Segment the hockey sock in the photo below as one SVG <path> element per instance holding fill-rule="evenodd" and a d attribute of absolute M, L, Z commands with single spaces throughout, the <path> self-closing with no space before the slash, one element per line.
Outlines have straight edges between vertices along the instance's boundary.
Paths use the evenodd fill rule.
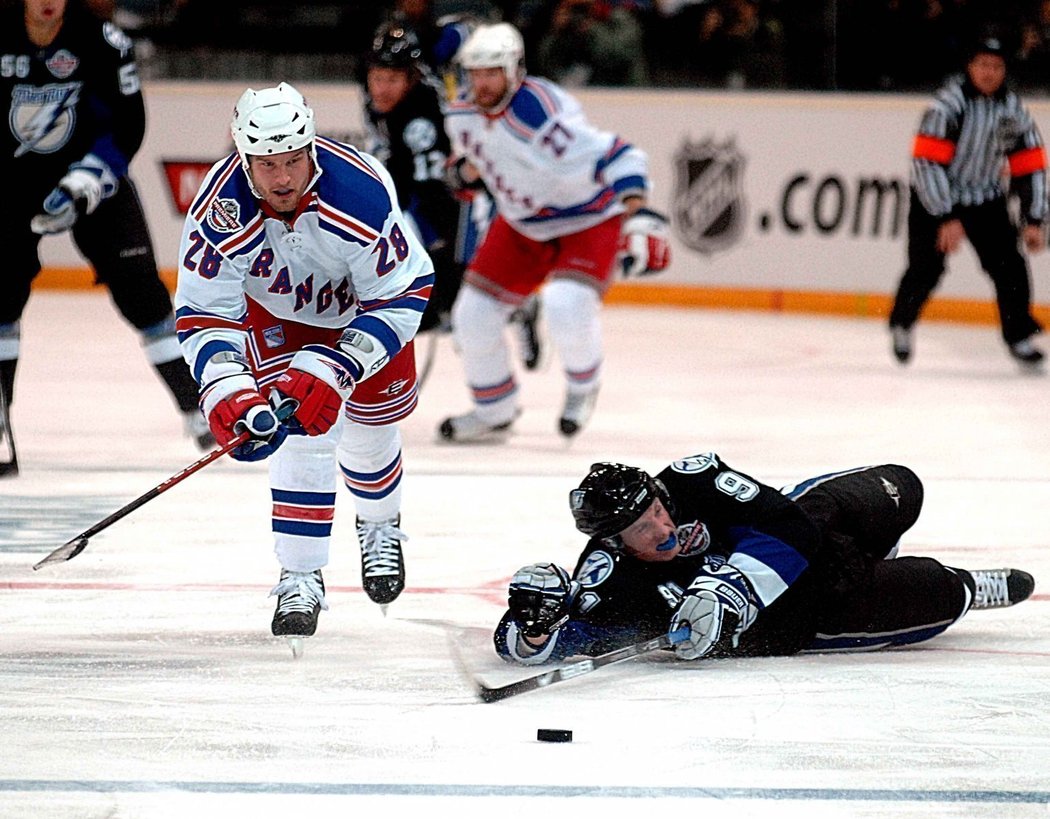
<path fill-rule="evenodd" d="M 175 399 L 181 411 L 186 412 L 196 410 L 198 406 L 198 385 L 191 375 L 187 364 L 181 357 L 170 361 L 154 364 L 155 368 L 165 383 Z"/>

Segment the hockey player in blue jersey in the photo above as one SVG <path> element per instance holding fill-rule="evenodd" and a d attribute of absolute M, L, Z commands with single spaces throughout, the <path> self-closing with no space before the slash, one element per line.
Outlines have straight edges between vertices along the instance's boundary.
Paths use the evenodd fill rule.
<path fill-rule="evenodd" d="M 675 652 L 682 658 L 771 655 L 885 648 L 918 643 L 941 633 L 970 610 L 1009 606 L 1029 598 L 1035 586 L 1031 575 L 1018 569 L 968 570 L 949 567 L 929 557 L 896 557 L 899 539 L 915 522 L 922 507 L 923 486 L 913 471 L 900 465 L 880 465 L 825 475 L 779 491 L 727 466 L 714 452 L 678 459 L 655 476 L 624 464 L 596 463 L 569 499 L 577 527 L 590 538 L 571 575 L 551 562 L 522 567 L 511 579 L 507 610 L 495 633 L 496 651 L 507 660 L 534 665 L 578 654 L 594 655 L 665 633 L 676 634 Z"/>
<path fill-rule="evenodd" d="M 433 264 L 404 220 L 389 174 L 374 157 L 316 134 L 313 112 L 293 86 L 282 83 L 278 87 L 245 91 L 236 105 L 232 126 L 236 152 L 214 165 L 188 213 L 181 244 L 179 285 L 176 292 L 177 326 L 184 353 L 201 387 L 201 407 L 220 443 L 246 430 L 252 437 L 231 454 L 245 460 L 269 459 L 275 550 L 281 569 L 272 633 L 297 638 L 313 634 L 325 599 L 321 568 L 327 563 L 338 479 L 340 475 L 354 500 L 362 559 L 362 583 L 371 600 L 385 606 L 404 590 L 405 574 L 400 524 L 401 440 L 397 422 L 412 413 L 417 399 L 413 341 L 433 283 Z M 273 409 L 286 401 L 295 402 L 295 413 L 286 425 L 278 422 Z"/>

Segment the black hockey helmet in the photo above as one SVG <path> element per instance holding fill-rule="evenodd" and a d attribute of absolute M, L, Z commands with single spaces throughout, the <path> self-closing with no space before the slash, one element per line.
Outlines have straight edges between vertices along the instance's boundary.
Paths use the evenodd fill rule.
<path fill-rule="evenodd" d="M 579 486 L 570 492 L 570 507 L 578 530 L 590 536 L 605 539 L 613 538 L 636 521 L 659 498 L 673 516 L 673 511 L 667 491 L 663 484 L 641 469 L 621 464 L 604 462 L 594 464 Z"/>
<path fill-rule="evenodd" d="M 401 20 L 395 19 L 384 23 L 378 28 L 374 36 L 372 46 L 366 60 L 369 66 L 409 70 L 420 70 L 423 57 L 423 49 L 419 38 L 415 31 Z"/>
<path fill-rule="evenodd" d="M 972 45 L 968 57 L 971 60 L 981 54 L 989 54 L 1001 57 L 1005 59 L 1006 55 L 1006 50 L 1003 42 L 998 36 L 990 35 L 979 37 Z"/>

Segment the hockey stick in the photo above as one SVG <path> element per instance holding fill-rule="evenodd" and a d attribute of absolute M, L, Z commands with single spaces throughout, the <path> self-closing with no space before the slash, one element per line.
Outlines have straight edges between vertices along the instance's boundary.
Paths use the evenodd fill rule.
<path fill-rule="evenodd" d="M 668 648 L 686 638 L 689 632 L 688 626 L 683 626 L 676 631 L 582 660 L 501 686 L 490 687 L 468 669 L 455 641 L 450 641 L 454 658 L 461 671 L 472 684 L 477 697 L 484 703 L 491 703 L 536 690 L 590 673 L 602 667 L 625 661 L 658 650 Z"/>
<path fill-rule="evenodd" d="M 438 343 L 438 337 L 441 333 L 440 328 L 436 327 L 430 331 L 430 337 L 424 362 L 417 378 L 417 390 L 421 392 L 429 377 L 435 362 Z"/>
<path fill-rule="evenodd" d="M 8 404 L 5 390 L 0 385 L 0 440 L 6 435 L 10 456 L 8 460 L 0 462 L 0 477 L 18 474 L 19 468 Z"/>
<path fill-rule="evenodd" d="M 68 561 L 82 552 L 86 547 L 90 538 L 173 487 L 201 469 L 246 442 L 250 436 L 246 430 L 223 446 L 215 449 L 81 533 L 77 535 L 33 565 L 35 571 L 48 564 Z M 279 421 L 284 421 L 293 413 L 297 406 L 295 401 L 287 401 L 274 411 Z"/>

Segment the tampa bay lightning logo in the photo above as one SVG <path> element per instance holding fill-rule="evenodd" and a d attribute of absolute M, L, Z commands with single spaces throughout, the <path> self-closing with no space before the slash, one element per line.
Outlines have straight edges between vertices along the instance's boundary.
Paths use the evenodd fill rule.
<path fill-rule="evenodd" d="M 414 119 L 407 124 L 403 131 L 403 139 L 406 146 L 415 154 L 419 154 L 429 150 L 435 145 L 437 138 L 437 128 L 433 122 L 428 119 L 420 117 Z"/>
<path fill-rule="evenodd" d="M 898 487 L 884 477 L 879 477 L 884 490 L 899 509 L 900 504 L 900 493 Z"/>
<path fill-rule="evenodd" d="M 79 100 L 82 82 L 47 84 L 41 87 L 26 85 L 16 85 L 12 91 L 12 99 L 9 114 L 9 128 L 19 144 L 14 153 L 15 158 L 29 153 L 48 154 L 56 152 L 66 145 L 72 135 L 76 122 L 76 106 Z"/>
<path fill-rule="evenodd" d="M 712 452 L 708 452 L 678 460 L 672 463 L 671 467 L 674 471 L 687 474 L 701 472 L 705 470 L 718 467 L 718 459 L 716 454 Z"/>
<path fill-rule="evenodd" d="M 126 56 L 133 48 L 133 43 L 130 37 L 118 27 L 111 23 L 107 22 L 103 24 L 103 35 L 107 43 L 114 48 L 119 51 L 122 57 Z"/>
<path fill-rule="evenodd" d="M 597 550 L 588 556 L 576 574 L 576 578 L 584 588 L 591 588 L 599 585 L 611 576 L 614 566 L 614 561 L 610 554 L 602 550 Z"/>

